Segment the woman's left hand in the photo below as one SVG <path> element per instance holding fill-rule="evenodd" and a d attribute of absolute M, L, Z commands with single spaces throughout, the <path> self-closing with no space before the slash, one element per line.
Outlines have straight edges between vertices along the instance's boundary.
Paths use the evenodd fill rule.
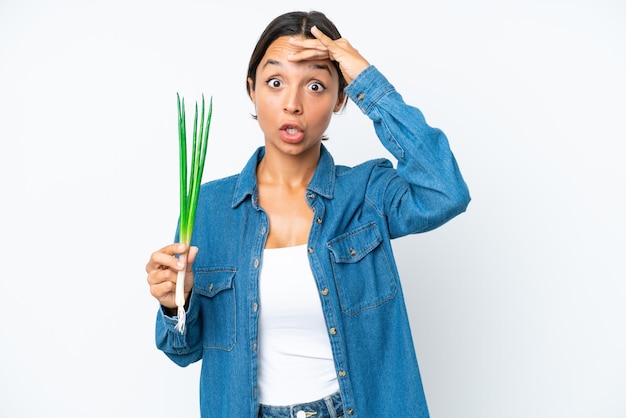
<path fill-rule="evenodd" d="M 300 48 L 300 50 L 290 55 L 289 59 L 293 61 L 314 60 L 320 60 L 329 59 L 338 62 L 343 75 L 348 84 L 362 71 L 371 64 L 344 38 L 333 40 L 318 29 L 317 27 L 313 26 L 311 32 L 317 39 L 290 38 L 290 44 Z"/>

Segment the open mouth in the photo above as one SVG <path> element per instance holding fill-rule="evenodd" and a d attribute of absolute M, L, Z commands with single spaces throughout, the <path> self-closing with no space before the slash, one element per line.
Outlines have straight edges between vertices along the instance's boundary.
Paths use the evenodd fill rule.
<path fill-rule="evenodd" d="M 301 127 L 297 125 L 293 124 L 285 124 L 280 127 L 280 132 L 282 140 L 289 143 L 296 143 L 301 141 L 304 137 L 304 133 Z"/>
<path fill-rule="evenodd" d="M 293 127 L 287 127 L 283 130 L 289 135 L 295 135 L 299 133 L 300 132 L 297 128 Z"/>

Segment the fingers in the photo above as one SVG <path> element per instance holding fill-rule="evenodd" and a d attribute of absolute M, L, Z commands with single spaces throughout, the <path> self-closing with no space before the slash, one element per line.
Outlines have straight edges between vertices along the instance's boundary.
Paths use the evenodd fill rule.
<path fill-rule="evenodd" d="M 176 281 L 176 276 L 173 281 L 171 280 L 154 276 L 150 280 L 150 294 L 158 300 L 164 305 L 168 305 L 167 300 L 170 299 L 170 304 L 174 304 L 175 297 Z"/>
<path fill-rule="evenodd" d="M 346 41 L 342 38 L 334 40 L 325 34 L 315 26 L 312 26 L 311 32 L 315 37 L 314 39 L 295 37 L 290 39 L 290 43 L 297 46 L 301 47 L 303 49 L 310 49 L 314 50 L 327 52 L 328 50 L 333 49 L 336 42 L 344 42 Z"/>
<path fill-rule="evenodd" d="M 187 272 L 191 272 L 192 270 L 192 266 L 195 260 L 195 258 L 198 252 L 198 247 L 194 246 L 190 246 L 188 255 L 187 264 Z"/>
<path fill-rule="evenodd" d="M 176 256 L 186 252 L 187 248 L 184 244 L 176 243 L 164 247 L 152 253 L 148 262 L 145 268 L 148 274 L 147 281 L 150 287 L 150 293 L 154 297 L 164 306 L 170 308 L 176 307 L 175 298 L 176 285 L 178 273 L 184 266 Z M 192 265 L 198 252 L 198 247 L 190 247 L 188 253 L 187 272 L 185 280 L 185 291 L 187 295 L 190 292 L 193 285 Z"/>
<path fill-rule="evenodd" d="M 288 60 L 293 61 L 322 60 L 331 59 L 328 48 L 316 39 L 290 38 L 289 42 L 293 46 L 297 48 L 297 50 L 288 55 Z"/>
<path fill-rule="evenodd" d="M 311 32 L 316 38 L 305 38 L 298 36 L 290 38 L 289 43 L 300 51 L 293 53 L 301 60 L 303 56 L 301 53 L 307 51 L 320 59 L 329 58 L 338 61 L 337 57 L 349 54 L 359 54 L 351 45 L 347 39 L 341 38 L 334 40 L 325 34 L 315 26 L 313 26 Z"/>
<path fill-rule="evenodd" d="M 186 250 L 186 246 L 180 242 L 175 244 L 171 244 L 158 250 L 152 254 L 145 268 L 147 273 L 149 274 L 155 270 L 162 270 L 170 268 L 178 271 L 183 266 L 175 256 L 176 255 L 183 254 Z"/>
<path fill-rule="evenodd" d="M 177 277 L 177 273 L 176 273 L 170 269 L 156 269 L 149 273 L 147 279 L 150 289 L 150 294 L 159 301 L 160 304 L 167 307 L 176 307 L 175 298 L 175 294 Z"/>
<path fill-rule="evenodd" d="M 291 38 L 289 41 L 292 46 L 296 47 L 297 51 L 291 54 L 288 59 L 292 61 L 319 60 L 329 59 L 338 62 L 342 73 L 347 83 L 349 83 L 363 70 L 369 66 L 369 62 L 344 38 L 333 40 L 316 27 L 312 26 L 311 32 L 315 37 L 315 39 L 304 39 L 300 37 Z"/>
<path fill-rule="evenodd" d="M 311 29 L 311 33 L 326 47 L 328 48 L 333 42 L 334 41 L 315 26 L 314 25 Z"/>

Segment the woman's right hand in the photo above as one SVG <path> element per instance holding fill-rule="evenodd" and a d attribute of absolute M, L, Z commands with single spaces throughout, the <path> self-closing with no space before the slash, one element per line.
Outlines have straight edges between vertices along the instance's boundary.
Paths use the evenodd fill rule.
<path fill-rule="evenodd" d="M 306 39 L 299 37 L 292 37 L 289 44 L 300 49 L 292 54 L 288 58 L 293 61 L 318 60 L 328 59 L 338 62 L 343 75 L 348 85 L 361 72 L 371 64 L 344 38 L 333 40 L 316 27 L 312 26 L 311 32 L 317 39 Z"/>
<path fill-rule="evenodd" d="M 182 270 L 184 267 L 176 255 L 184 254 L 188 249 L 183 243 L 176 243 L 164 247 L 152 253 L 145 269 L 148 274 L 147 280 L 150 287 L 150 292 L 159 302 L 163 306 L 167 308 L 173 309 L 177 307 L 175 301 L 175 292 L 178 272 Z M 190 246 L 187 260 L 185 280 L 185 300 L 188 300 L 189 295 L 193 286 L 194 279 L 192 271 L 192 266 L 198 251 L 198 247 Z"/>

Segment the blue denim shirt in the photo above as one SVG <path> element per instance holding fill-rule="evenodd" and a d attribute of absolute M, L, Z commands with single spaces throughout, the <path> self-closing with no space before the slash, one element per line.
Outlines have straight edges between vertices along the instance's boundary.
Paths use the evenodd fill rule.
<path fill-rule="evenodd" d="M 374 66 L 369 66 L 346 88 L 347 94 L 372 121 L 379 139 L 397 160 L 397 169 L 386 158 L 368 161 L 354 167 L 336 165 L 324 144 L 316 171 L 307 189 L 306 199 L 314 214 L 308 241 L 309 263 L 316 281 L 327 326 L 346 415 L 352 417 L 428 417 L 428 412 L 398 273 L 392 250 L 391 239 L 434 229 L 464 211 L 471 199 L 445 135 L 439 130 L 428 126 L 420 110 L 406 104 L 390 83 Z M 156 324 L 156 342 L 159 349 L 181 367 L 202 360 L 200 387 L 200 407 L 203 418 L 252 418 L 257 416 L 257 349 L 260 302 L 258 282 L 269 225 L 267 215 L 258 203 L 256 168 L 264 153 L 264 147 L 259 147 L 240 174 L 206 183 L 201 188 L 192 243 L 200 248 L 193 267 L 195 282 L 189 303 L 186 329 L 182 335 L 175 328 L 176 320 L 159 311 Z"/>

